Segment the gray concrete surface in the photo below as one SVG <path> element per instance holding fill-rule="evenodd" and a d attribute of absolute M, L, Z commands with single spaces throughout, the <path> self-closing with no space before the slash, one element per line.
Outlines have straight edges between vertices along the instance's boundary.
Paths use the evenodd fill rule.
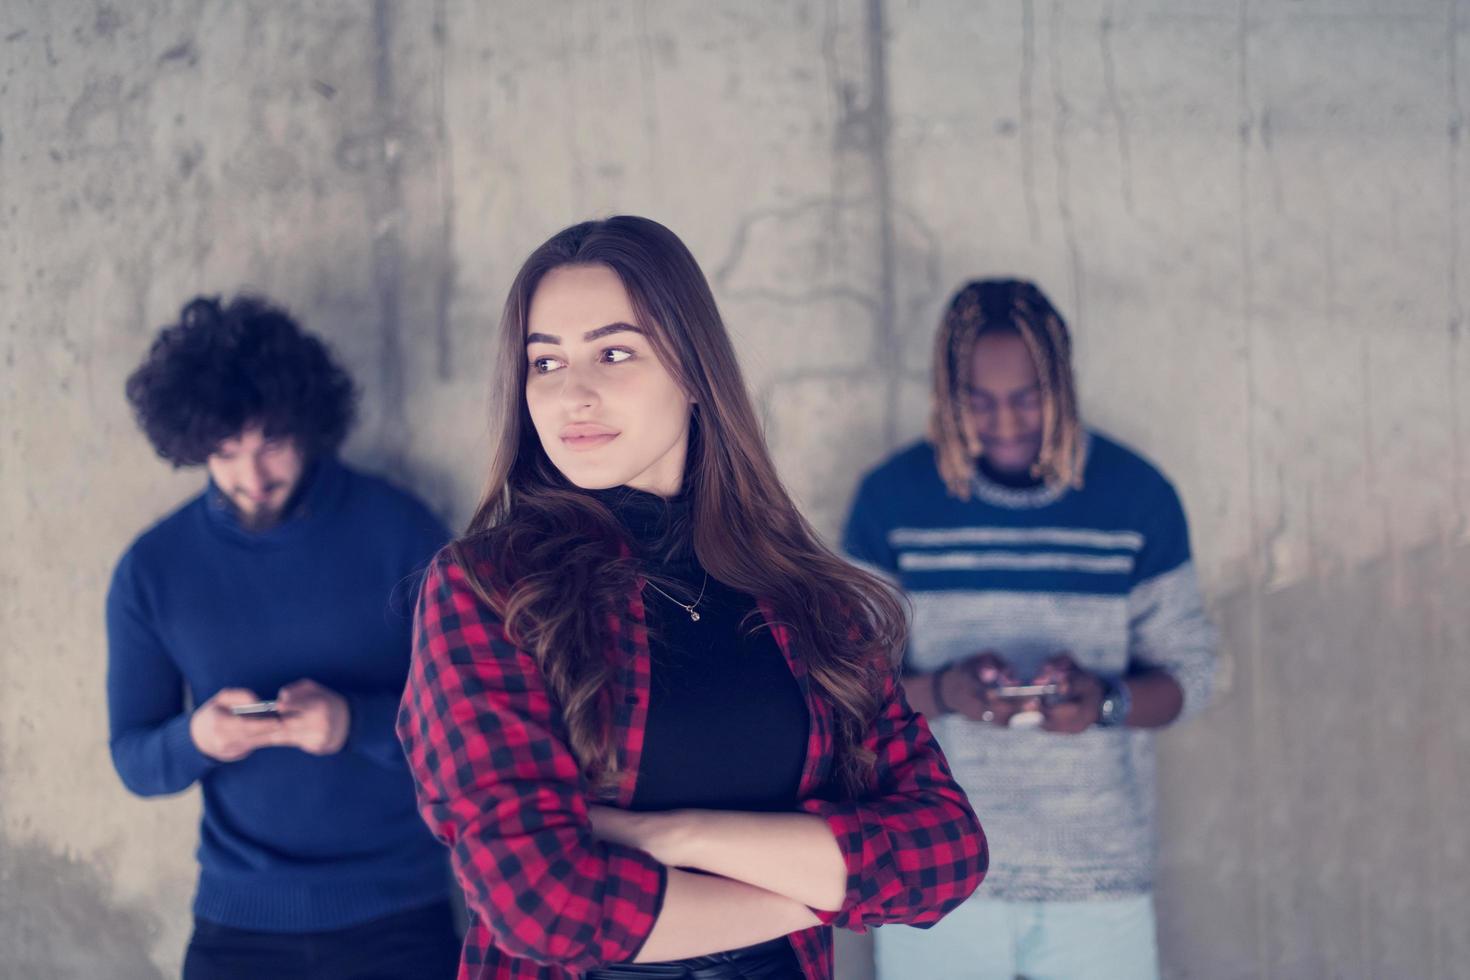
<path fill-rule="evenodd" d="M 1227 659 L 1218 703 L 1196 724 L 1164 736 L 1161 944 L 1170 978 L 1470 977 L 1470 714 L 1470 471 L 1466 107 L 1470 105 L 1470 6 L 1462 0 L 886 0 L 647 2 L 0 0 L 0 925 L 0 977 L 139 979 L 175 975 L 187 930 L 197 798 L 137 801 L 117 784 L 105 752 L 101 603 L 109 568 L 135 532 L 197 488 L 198 474 L 168 472 L 133 428 L 120 387 L 154 331 L 192 293 L 253 287 L 283 300 L 332 342 L 366 389 L 364 422 L 347 449 L 354 462 L 397 473 L 455 522 L 468 516 L 485 462 L 486 348 L 506 286 L 523 255 L 552 230 L 585 217 L 630 210 L 660 218 L 684 236 L 709 273 L 764 411 L 782 473 L 824 532 L 836 529 L 857 472 L 921 430 L 928 342 L 946 292 L 970 275 L 1012 273 L 1038 278 L 1074 321 L 1086 414 L 1162 463 L 1182 490 Z M 838 972 L 853 980 L 870 972 L 863 939 L 844 941 Z"/>

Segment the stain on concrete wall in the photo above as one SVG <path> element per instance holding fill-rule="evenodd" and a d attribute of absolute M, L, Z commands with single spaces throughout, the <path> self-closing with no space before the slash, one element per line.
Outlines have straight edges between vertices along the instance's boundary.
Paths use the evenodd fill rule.
<path fill-rule="evenodd" d="M 1159 895 L 1161 938 L 1174 974 L 1181 977 L 1314 976 L 1332 977 L 1459 976 L 1470 948 L 1461 913 L 1470 899 L 1470 838 L 1461 819 L 1470 790 L 1470 727 L 1456 706 L 1470 686 L 1470 607 L 1463 600 L 1470 546 L 1442 540 L 1276 590 L 1231 592 L 1218 606 L 1234 666 L 1228 695 L 1201 723 L 1165 740 L 1163 822 L 1168 832 Z"/>
<path fill-rule="evenodd" d="M 175 975 L 187 932 L 197 797 L 136 801 L 118 786 L 105 753 L 101 603 L 111 565 L 135 533 L 197 488 L 198 474 L 168 472 L 133 428 L 120 388 L 153 333 L 191 294 L 255 288 L 283 300 L 330 341 L 365 388 L 364 417 L 347 455 L 413 485 L 453 521 L 469 515 L 484 468 L 488 345 L 510 277 L 530 247 L 572 220 L 623 211 L 649 213 L 676 228 L 711 275 L 787 483 L 824 533 L 837 529 L 857 474 L 923 428 L 930 338 L 948 291 L 974 275 L 1023 274 L 1044 284 L 1074 324 L 1085 412 L 1164 465 L 1187 501 L 1200 568 L 1226 638 L 1227 676 L 1219 702 L 1194 724 L 1163 736 L 1161 938 L 1169 977 L 1448 977 L 1463 974 L 1470 841 L 1456 819 L 1467 798 L 1470 735 L 1455 708 L 1468 692 L 1470 358 L 1465 341 L 1470 12 L 1464 0 L 901 0 L 483 3 L 466 0 L 195 3 L 10 0 L 0 14 L 0 647 L 0 952 L 39 980 L 97 974 L 72 930 L 94 923 L 110 976 Z M 862 938 L 842 941 L 841 975 L 869 975 Z"/>
<path fill-rule="evenodd" d="M 151 958 L 151 949 L 161 931 L 160 917 L 170 911 L 119 903 L 112 899 L 111 867 L 93 857 L 85 861 L 54 851 L 42 844 L 0 839 L 5 861 L 0 864 L 0 921 L 5 922 L 3 964 L 5 977 L 105 977 L 114 980 L 160 980 L 166 975 Z"/>

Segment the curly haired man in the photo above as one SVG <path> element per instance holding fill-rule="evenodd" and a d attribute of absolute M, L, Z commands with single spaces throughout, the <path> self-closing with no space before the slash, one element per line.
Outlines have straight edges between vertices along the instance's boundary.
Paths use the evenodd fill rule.
<path fill-rule="evenodd" d="M 137 420 L 159 456 L 176 467 L 206 467 L 207 487 L 134 540 L 117 565 L 106 605 L 111 755 L 125 787 L 142 796 L 175 794 L 199 782 L 203 796 L 194 923 L 183 971 L 186 980 L 247 977 L 448 978 L 458 961 L 445 854 L 417 816 L 411 780 L 393 727 L 409 661 L 412 602 L 419 574 L 449 533 L 420 501 L 382 480 L 353 470 L 336 459 L 354 418 L 355 387 L 320 340 L 302 331 L 287 312 L 259 298 L 197 298 L 184 305 L 179 322 L 162 330 L 125 388 Z"/>

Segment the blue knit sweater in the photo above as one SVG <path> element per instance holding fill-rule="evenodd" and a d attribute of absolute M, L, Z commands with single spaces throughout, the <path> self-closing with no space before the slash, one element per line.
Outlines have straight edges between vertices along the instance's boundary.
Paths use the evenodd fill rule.
<path fill-rule="evenodd" d="M 847 553 L 900 586 L 910 599 L 912 616 L 906 670 L 925 675 L 982 651 L 996 651 L 1026 680 L 1052 655 L 1068 651 L 1083 668 L 1113 678 L 1155 668 L 1169 672 L 1184 692 L 1183 715 L 1194 714 L 1208 701 L 1217 642 L 1196 581 L 1184 511 L 1171 484 L 1151 463 L 1119 443 L 1093 431 L 1087 435 L 1083 487 L 1008 488 L 976 470 L 969 501 L 950 496 L 938 473 L 932 446 L 920 442 L 900 452 L 864 478 L 843 537 Z M 1120 897 L 1152 890 L 1155 837 L 1155 735 L 1148 730 L 1094 727 L 1075 735 L 993 726 L 950 715 L 930 721 L 955 777 L 969 794 L 990 842 L 991 866 L 981 897 L 1017 901 L 1075 901 Z"/>
<path fill-rule="evenodd" d="M 178 793 L 198 781 L 204 793 L 195 917 L 237 928 L 268 932 L 307 932 L 345 927 L 443 899 L 448 891 L 447 857 L 416 814 L 413 787 L 393 725 L 408 666 L 413 602 L 421 569 L 449 536 L 442 524 L 415 498 L 326 458 L 318 462 L 289 518 L 266 533 L 242 529 L 227 501 L 213 486 L 137 538 L 117 565 L 108 598 L 110 748 L 115 766 L 127 788 L 143 796 Z M 245 687 L 268 699 L 284 685 L 308 677 L 346 697 L 352 721 L 344 750 L 321 758 L 293 748 L 265 748 L 235 763 L 220 763 L 201 754 L 189 736 L 190 709 L 226 687 Z"/>

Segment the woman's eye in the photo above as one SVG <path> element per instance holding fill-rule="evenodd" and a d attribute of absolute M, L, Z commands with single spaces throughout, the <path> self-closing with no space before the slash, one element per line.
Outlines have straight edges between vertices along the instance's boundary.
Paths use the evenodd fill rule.
<path fill-rule="evenodd" d="M 633 357 L 632 352 L 624 349 L 616 348 L 611 348 L 603 351 L 603 358 L 606 363 L 620 363 Z"/>
<path fill-rule="evenodd" d="M 545 374 L 556 369 L 560 366 L 560 362 L 556 358 L 548 357 L 539 357 L 532 360 L 531 365 L 534 372 L 538 374 Z"/>

